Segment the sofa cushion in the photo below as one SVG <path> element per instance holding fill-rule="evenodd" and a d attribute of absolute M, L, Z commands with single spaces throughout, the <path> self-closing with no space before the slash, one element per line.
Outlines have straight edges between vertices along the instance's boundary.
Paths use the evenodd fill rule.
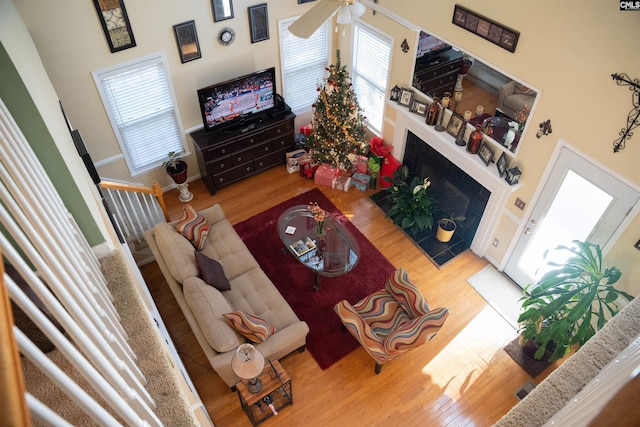
<path fill-rule="evenodd" d="M 196 262 L 198 267 L 199 275 L 206 283 L 221 291 L 226 291 L 230 289 L 230 284 L 224 273 L 222 265 L 217 261 L 208 257 L 199 251 L 195 251 L 194 254 Z"/>
<path fill-rule="evenodd" d="M 224 314 L 234 311 L 229 304 L 218 290 L 211 286 L 207 285 L 204 281 L 197 277 L 189 277 L 183 283 L 183 290 L 185 299 L 194 316 L 196 319 L 205 338 L 211 347 L 218 352 L 227 352 L 235 349 L 241 344 L 246 340 L 228 324 L 224 318 Z"/>
<path fill-rule="evenodd" d="M 183 210 L 182 215 L 179 221 L 176 225 L 176 230 L 185 236 L 193 245 L 196 249 L 200 250 L 203 248 L 210 226 L 206 219 L 189 204 L 185 204 Z"/>
<path fill-rule="evenodd" d="M 224 316 L 233 328 L 249 340 L 256 343 L 265 341 L 270 336 L 276 332 L 275 328 L 267 321 L 261 317 L 240 311 L 235 311 L 235 312 L 223 314 Z"/>
<path fill-rule="evenodd" d="M 228 220 L 224 219 L 211 225 L 207 239 L 201 252 L 208 257 L 217 260 L 222 266 L 226 276 L 230 281 L 240 276 L 250 270 L 259 266 L 255 259 Z"/>
<path fill-rule="evenodd" d="M 159 223 L 154 228 L 155 240 L 165 262 L 171 274 L 175 280 L 181 283 L 188 277 L 193 276 L 198 276 L 198 270 L 193 251 L 193 246 L 182 234 L 178 233 L 174 227 L 166 223 Z"/>

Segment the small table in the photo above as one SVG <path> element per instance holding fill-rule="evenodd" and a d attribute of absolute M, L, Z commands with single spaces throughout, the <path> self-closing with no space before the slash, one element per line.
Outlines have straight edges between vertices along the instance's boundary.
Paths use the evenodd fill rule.
<path fill-rule="evenodd" d="M 258 378 L 262 383 L 262 389 L 257 393 L 251 393 L 247 388 L 245 382 L 241 381 L 235 385 L 242 409 L 243 409 L 254 427 L 274 415 L 265 398 L 270 398 L 275 410 L 278 411 L 287 406 L 293 404 L 291 379 L 278 361 L 274 361 L 267 364 Z"/>
<path fill-rule="evenodd" d="M 326 212 L 324 228 L 325 233 L 324 240 L 324 247 L 320 252 L 315 231 L 316 223 L 312 213 L 308 211 L 306 205 L 298 205 L 286 210 L 278 219 L 278 234 L 286 249 L 294 255 L 297 260 L 315 273 L 314 290 L 319 290 L 319 276 L 334 277 L 343 275 L 350 271 L 356 266 L 360 256 L 359 246 L 355 238 L 351 233 L 341 222 Z M 314 249 L 302 255 L 298 256 L 290 245 L 309 237 L 317 245 Z M 287 233 L 288 226 L 296 229 L 293 233 Z"/>

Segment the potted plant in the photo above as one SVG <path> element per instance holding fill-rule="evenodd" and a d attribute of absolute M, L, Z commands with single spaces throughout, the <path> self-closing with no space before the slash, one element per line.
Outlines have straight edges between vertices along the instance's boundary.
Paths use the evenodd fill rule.
<path fill-rule="evenodd" d="M 445 243 L 450 241 L 457 227 L 457 222 L 467 219 L 463 216 L 446 215 L 446 216 L 437 220 L 438 228 L 436 233 L 436 237 L 438 241 Z"/>
<path fill-rule="evenodd" d="M 178 153 L 171 151 L 168 155 L 167 159 L 163 163 L 163 167 L 165 167 L 167 173 L 173 180 L 177 184 L 183 184 L 187 179 L 187 163 L 183 161 Z"/>
<path fill-rule="evenodd" d="M 581 346 L 603 327 L 607 320 L 619 312 L 619 307 L 615 302 L 620 295 L 630 301 L 634 297 L 613 287 L 622 274 L 616 267 L 603 268 L 600 245 L 587 242 L 574 241 L 572 246 L 558 246 L 555 251 L 569 251 L 569 259 L 561 263 L 548 261 L 547 265 L 553 267 L 536 284 L 530 284 L 525 288 L 526 296 L 522 298 L 522 312 L 518 318 L 521 345 L 535 348 L 534 358 L 540 360 L 547 353 L 549 363 L 560 359 L 575 346 Z"/>
<path fill-rule="evenodd" d="M 433 213 L 436 203 L 434 196 L 427 190 L 430 185 L 429 177 L 422 179 L 418 177 L 414 177 L 409 181 L 409 171 L 408 166 L 404 165 L 395 170 L 391 177 L 386 176 L 382 178 L 391 183 L 391 186 L 385 188 L 391 201 L 391 207 L 386 213 L 386 217 L 391 218 L 395 224 L 406 230 L 411 234 L 415 236 L 420 232 L 432 228 L 433 224 Z"/>

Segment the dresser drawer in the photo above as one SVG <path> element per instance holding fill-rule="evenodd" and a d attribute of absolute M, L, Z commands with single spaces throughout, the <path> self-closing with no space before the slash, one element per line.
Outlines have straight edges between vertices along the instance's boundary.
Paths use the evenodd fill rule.
<path fill-rule="evenodd" d="M 229 169 L 233 166 L 231 156 L 224 156 L 226 157 L 218 158 L 206 163 L 207 172 L 213 175 L 223 172 Z"/>
<path fill-rule="evenodd" d="M 283 150 L 278 152 L 274 152 L 268 155 L 255 160 L 254 163 L 254 170 L 258 171 L 272 167 L 276 165 L 284 163 L 285 154 Z"/>
<path fill-rule="evenodd" d="M 265 138 L 263 132 L 257 132 L 245 136 L 239 137 L 236 141 L 235 150 L 240 150 L 251 147 L 259 143 L 265 142 L 264 141 L 269 138 Z"/>
<path fill-rule="evenodd" d="M 212 159 L 223 157 L 227 155 L 236 150 L 236 142 L 234 141 L 228 143 L 210 148 L 202 151 L 202 152 L 206 162 Z"/>
<path fill-rule="evenodd" d="M 270 143 L 273 150 L 275 151 L 280 150 L 284 150 L 291 147 L 293 144 L 293 133 L 288 133 L 272 139 Z"/>
<path fill-rule="evenodd" d="M 249 174 L 254 173 L 254 167 L 253 162 L 249 162 L 242 165 L 237 166 L 230 169 L 225 172 L 217 174 L 213 176 L 213 180 L 216 187 L 220 187 L 229 184 L 245 177 Z"/>
<path fill-rule="evenodd" d="M 290 122 L 288 122 L 266 129 L 263 132 L 264 140 L 279 137 L 288 133 L 291 133 L 293 130 Z"/>

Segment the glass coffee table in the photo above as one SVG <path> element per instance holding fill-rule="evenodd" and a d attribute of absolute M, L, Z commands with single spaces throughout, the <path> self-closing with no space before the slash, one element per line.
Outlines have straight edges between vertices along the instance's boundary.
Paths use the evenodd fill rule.
<path fill-rule="evenodd" d="M 360 254 L 359 246 L 355 238 L 343 224 L 330 214 L 326 214 L 324 226 L 325 235 L 321 238 L 324 242 L 318 242 L 318 238 L 315 233 L 316 223 L 312 213 L 308 211 L 306 205 L 298 205 L 286 210 L 278 219 L 278 234 L 285 248 L 283 252 L 289 251 L 300 262 L 315 273 L 314 289 L 319 290 L 320 276 L 333 277 L 344 275 L 350 271 L 357 265 Z M 304 241 L 309 238 L 316 247 L 299 256 L 293 248 L 297 242 Z"/>

